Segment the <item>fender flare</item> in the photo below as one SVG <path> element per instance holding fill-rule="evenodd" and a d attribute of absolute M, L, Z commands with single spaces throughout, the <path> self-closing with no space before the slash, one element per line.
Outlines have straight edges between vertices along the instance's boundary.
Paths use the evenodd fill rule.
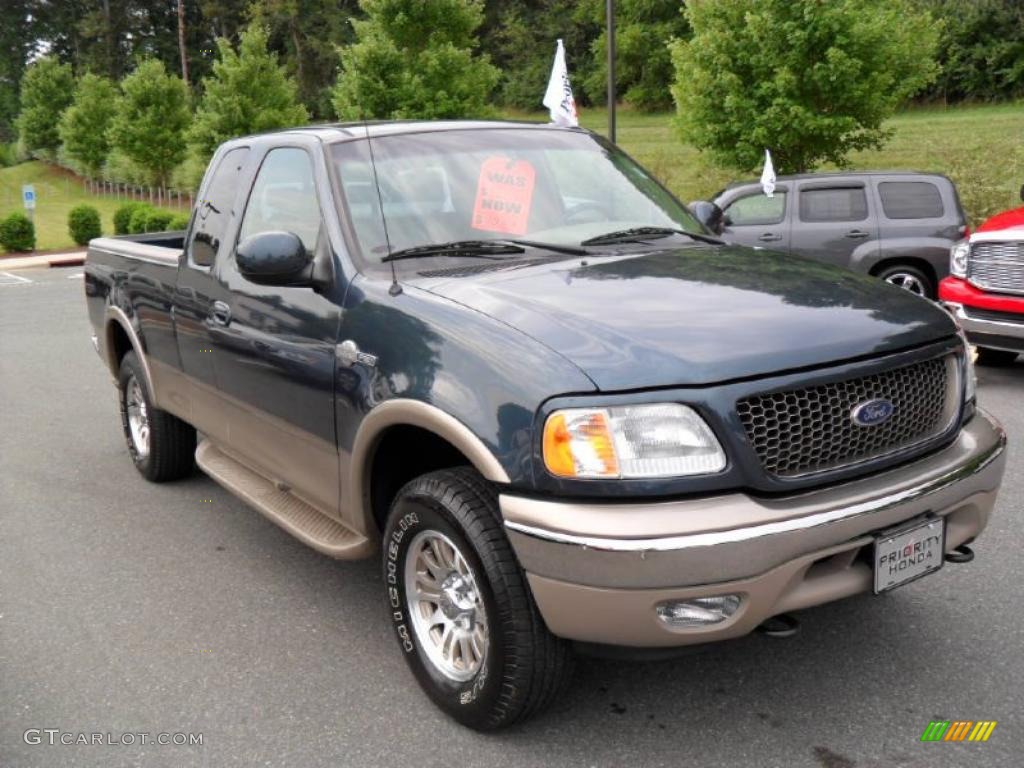
<path fill-rule="evenodd" d="M 511 483 L 508 474 L 492 452 L 470 428 L 453 416 L 437 407 L 422 401 L 398 398 L 386 401 L 374 407 L 364 418 L 358 429 L 352 451 L 349 475 L 350 503 L 360 511 L 367 532 L 375 528 L 370 500 L 370 473 L 376 448 L 388 428 L 395 426 L 414 426 L 432 433 L 445 440 L 465 455 L 477 471 L 488 480 L 500 484 Z"/>
<path fill-rule="evenodd" d="M 133 350 L 141 363 L 145 379 L 145 384 L 150 402 L 155 403 L 155 393 L 152 383 L 152 378 L 148 358 L 140 338 L 127 314 L 117 306 L 109 305 L 105 311 L 104 354 L 109 368 L 116 381 L 118 377 L 119 365 L 113 356 L 114 352 L 112 341 L 112 329 L 115 323 L 123 329 L 127 335 Z"/>

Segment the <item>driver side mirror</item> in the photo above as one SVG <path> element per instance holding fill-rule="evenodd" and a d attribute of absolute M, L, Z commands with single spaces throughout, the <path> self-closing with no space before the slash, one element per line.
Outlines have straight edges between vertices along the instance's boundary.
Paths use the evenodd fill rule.
<path fill-rule="evenodd" d="M 688 206 L 689 210 L 700 223 L 713 234 L 721 234 L 723 225 L 725 224 L 723 211 L 717 204 L 707 201 L 694 201 Z"/>
<path fill-rule="evenodd" d="M 261 285 L 301 287 L 314 285 L 314 260 L 297 235 L 283 231 L 268 231 L 252 235 L 239 242 L 236 251 L 236 262 L 242 276 L 251 282 Z"/>

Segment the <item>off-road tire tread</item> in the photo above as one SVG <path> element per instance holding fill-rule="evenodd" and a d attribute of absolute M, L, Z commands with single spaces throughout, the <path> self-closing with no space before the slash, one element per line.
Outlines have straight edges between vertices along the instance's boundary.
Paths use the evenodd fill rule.
<path fill-rule="evenodd" d="M 458 467 L 429 473 L 413 480 L 400 491 L 396 498 L 414 497 L 435 507 L 441 506 L 462 528 L 483 563 L 499 608 L 508 611 L 498 617 L 504 627 L 509 616 L 514 630 L 505 634 L 504 642 L 507 664 L 503 672 L 501 695 L 482 729 L 497 729 L 530 718 L 551 705 L 571 682 L 574 657 L 569 643 L 553 635 L 546 626 L 538 610 L 524 573 L 505 534 L 495 488 L 472 467 Z M 503 603 L 500 599 L 501 593 L 508 597 Z"/>

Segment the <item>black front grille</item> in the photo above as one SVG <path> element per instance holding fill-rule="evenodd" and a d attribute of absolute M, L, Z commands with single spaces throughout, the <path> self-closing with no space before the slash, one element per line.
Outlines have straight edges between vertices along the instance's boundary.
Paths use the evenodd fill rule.
<path fill-rule="evenodd" d="M 885 455 L 934 438 L 947 429 L 955 412 L 958 395 L 956 357 L 948 356 L 920 362 L 871 375 L 809 387 L 753 396 L 737 402 L 737 409 L 746 433 L 766 472 L 776 477 L 792 477 L 835 469 Z M 861 426 L 854 422 L 852 414 L 857 405 L 876 399 L 888 400 L 893 406 L 893 414 L 885 421 L 875 426 Z"/>
<path fill-rule="evenodd" d="M 1024 325 L 1024 315 L 1020 314 L 990 310 L 980 309 L 973 307 L 964 306 L 964 310 L 969 318 L 987 320 L 998 322 Z"/>

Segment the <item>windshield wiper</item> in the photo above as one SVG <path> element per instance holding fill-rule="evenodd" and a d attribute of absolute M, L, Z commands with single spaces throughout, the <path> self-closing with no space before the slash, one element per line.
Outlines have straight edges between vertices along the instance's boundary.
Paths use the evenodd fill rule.
<path fill-rule="evenodd" d="M 445 243 L 429 244 L 402 249 L 391 253 L 383 257 L 380 261 L 385 262 L 435 256 L 468 257 L 474 257 L 487 258 L 493 255 L 498 256 L 525 253 L 525 247 L 505 241 L 466 240 Z"/>
<path fill-rule="evenodd" d="M 720 239 L 707 235 L 674 228 L 655 226 L 642 226 L 605 233 L 582 241 L 580 245 L 602 245 L 629 242 L 642 242 L 647 240 L 663 238 L 676 234 L 685 236 L 697 241 L 718 245 L 724 243 Z"/>
<path fill-rule="evenodd" d="M 498 256 L 524 253 L 526 248 L 535 248 L 563 254 L 581 256 L 590 253 L 582 247 L 519 239 L 491 239 L 489 240 L 468 240 L 418 246 L 402 249 L 382 257 L 382 262 L 435 256 L 470 257 L 486 258 L 492 255 Z"/>

